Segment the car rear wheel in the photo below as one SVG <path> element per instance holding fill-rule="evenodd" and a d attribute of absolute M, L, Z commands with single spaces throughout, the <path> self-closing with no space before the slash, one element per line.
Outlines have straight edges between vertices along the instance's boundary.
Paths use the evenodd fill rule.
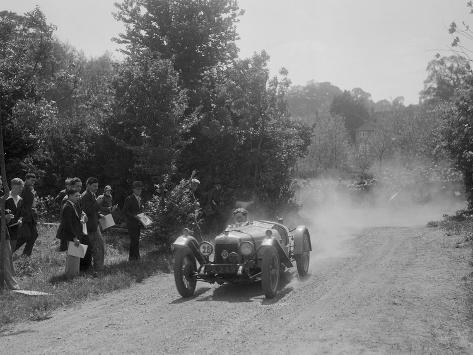
<path fill-rule="evenodd" d="M 189 249 L 185 248 L 186 249 L 178 249 L 175 255 L 174 272 L 175 283 L 179 294 L 183 297 L 190 297 L 194 295 L 197 280 L 195 275 L 197 270 L 195 257 Z"/>
<path fill-rule="evenodd" d="M 262 272 L 261 276 L 262 284 L 262 288 L 267 298 L 273 298 L 276 296 L 279 282 L 280 272 L 280 263 L 278 254 L 274 247 L 269 247 L 264 250 L 262 261 Z"/>
<path fill-rule="evenodd" d="M 310 244 L 309 237 L 307 233 L 305 233 L 303 237 L 303 252 L 304 253 L 295 255 L 297 270 L 300 277 L 303 277 L 307 275 L 309 267 L 310 259 Z"/>

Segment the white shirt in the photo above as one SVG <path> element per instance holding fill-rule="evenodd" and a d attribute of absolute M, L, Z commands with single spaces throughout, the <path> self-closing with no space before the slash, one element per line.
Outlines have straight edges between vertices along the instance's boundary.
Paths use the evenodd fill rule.
<path fill-rule="evenodd" d="M 21 199 L 22 198 L 18 195 L 15 196 L 10 193 L 10 197 L 12 198 L 14 202 L 16 207 L 17 207 L 19 202 Z"/>

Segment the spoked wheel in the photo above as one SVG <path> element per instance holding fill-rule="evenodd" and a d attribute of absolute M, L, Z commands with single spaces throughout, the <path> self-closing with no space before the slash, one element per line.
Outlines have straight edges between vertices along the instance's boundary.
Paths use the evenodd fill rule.
<path fill-rule="evenodd" d="M 264 250 L 262 261 L 262 272 L 261 276 L 262 284 L 262 288 L 267 298 L 273 298 L 276 296 L 279 283 L 280 273 L 280 263 L 278 254 L 274 247 L 271 247 Z"/>
<path fill-rule="evenodd" d="M 197 280 L 195 275 L 197 271 L 196 262 L 195 258 L 190 250 L 186 248 L 177 250 L 175 257 L 174 268 L 174 274 L 175 282 L 177 289 L 179 293 L 182 297 L 190 297 L 194 295 Z"/>
<path fill-rule="evenodd" d="M 309 237 L 307 233 L 305 233 L 303 237 L 303 252 L 304 253 L 295 255 L 296 263 L 299 276 L 302 277 L 306 276 L 308 272 L 310 260 L 310 244 Z"/>

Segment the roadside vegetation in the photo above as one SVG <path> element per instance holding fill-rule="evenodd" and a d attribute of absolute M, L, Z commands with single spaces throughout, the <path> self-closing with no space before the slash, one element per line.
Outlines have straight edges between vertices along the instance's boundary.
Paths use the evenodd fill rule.
<path fill-rule="evenodd" d="M 32 296 L 20 294 L 14 292 L 4 293 L 0 298 L 0 332 L 5 329 L 9 324 L 26 320 L 40 321 L 49 318 L 53 310 L 102 295 L 113 291 L 130 287 L 134 284 L 141 282 L 153 274 L 160 272 L 170 272 L 170 267 L 167 255 L 152 243 L 143 242 L 145 251 L 141 261 L 137 262 L 128 262 L 128 252 L 126 248 L 126 235 L 118 232 L 104 234 L 106 243 L 105 270 L 94 277 L 90 272 L 69 280 L 64 277 L 65 254 L 57 252 L 57 241 L 55 237 L 55 226 L 49 226 L 41 225 L 40 233 L 31 259 L 16 255 L 14 262 L 17 278 L 22 289 L 44 292 L 50 294 L 45 296 Z"/>

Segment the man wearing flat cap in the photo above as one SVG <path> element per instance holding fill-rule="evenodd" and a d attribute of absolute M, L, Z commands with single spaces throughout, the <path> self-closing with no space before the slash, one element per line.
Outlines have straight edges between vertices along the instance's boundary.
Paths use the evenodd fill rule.
<path fill-rule="evenodd" d="M 134 181 L 132 185 L 132 189 L 133 193 L 126 198 L 124 204 L 123 209 L 123 213 L 126 219 L 126 222 L 130 239 L 129 260 L 139 260 L 140 258 L 139 243 L 141 227 L 141 222 L 137 215 L 143 212 L 143 205 L 141 196 L 143 185 L 141 181 Z"/>
<path fill-rule="evenodd" d="M 110 185 L 105 185 L 103 194 L 98 196 L 97 198 L 97 202 L 99 205 L 101 213 L 105 215 L 112 213 L 113 209 L 113 204 L 112 189 Z"/>

